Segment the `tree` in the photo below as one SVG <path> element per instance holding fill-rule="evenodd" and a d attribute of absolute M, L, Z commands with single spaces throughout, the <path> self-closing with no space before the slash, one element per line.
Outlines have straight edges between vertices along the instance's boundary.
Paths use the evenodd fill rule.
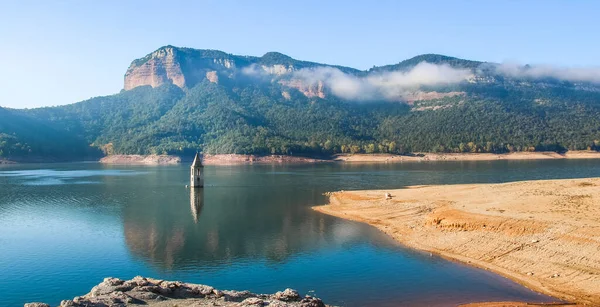
<path fill-rule="evenodd" d="M 327 152 L 331 152 L 333 148 L 333 146 L 334 146 L 332 141 L 331 140 L 327 140 L 324 144 L 324 148 Z"/>
<path fill-rule="evenodd" d="M 375 145 L 371 143 L 372 144 L 368 144 L 365 148 L 365 151 L 367 154 L 371 154 L 375 153 Z"/>
<path fill-rule="evenodd" d="M 396 143 L 393 141 L 388 144 L 388 152 L 391 153 L 396 153 L 397 149 Z"/>

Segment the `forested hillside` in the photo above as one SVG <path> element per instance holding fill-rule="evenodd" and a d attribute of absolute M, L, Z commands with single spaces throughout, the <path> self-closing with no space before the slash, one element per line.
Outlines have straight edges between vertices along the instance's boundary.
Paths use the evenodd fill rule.
<path fill-rule="evenodd" d="M 17 161 L 61 161 L 91 159 L 97 158 L 101 153 L 92 147 L 88 146 L 84 139 L 79 138 L 68 132 L 55 128 L 54 124 L 46 123 L 42 120 L 36 119 L 21 115 L 13 110 L 0 108 L 0 159 L 9 159 Z"/>
<path fill-rule="evenodd" d="M 393 65 L 378 67 L 366 71 L 299 61 L 277 53 L 268 53 L 262 58 L 233 56 L 222 52 L 164 48 L 133 62 L 126 76 L 130 89 L 114 95 L 96 98 L 65 106 L 27 110 L 0 110 L 0 157 L 21 158 L 46 156 L 72 159 L 94 155 L 94 149 L 109 154 L 164 154 L 189 155 L 199 150 L 212 154 L 229 153 L 252 154 L 325 155 L 340 153 L 480 152 L 600 150 L 600 88 L 594 82 L 565 80 L 554 77 L 532 77 L 528 70 L 520 76 L 503 75 L 492 70 L 484 63 L 436 55 L 424 55 Z M 443 81 L 414 83 L 411 73 L 420 68 L 443 77 Z M 155 67 L 165 67 L 163 75 L 154 76 L 150 84 L 148 73 L 161 73 Z M 165 66 L 174 59 L 178 61 L 176 66 Z M 346 83 L 359 88 L 356 92 Z M 167 63 L 160 57 L 171 57 Z"/>

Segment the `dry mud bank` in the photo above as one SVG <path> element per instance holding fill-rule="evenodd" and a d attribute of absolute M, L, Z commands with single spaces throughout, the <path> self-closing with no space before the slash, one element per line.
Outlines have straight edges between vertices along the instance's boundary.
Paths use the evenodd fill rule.
<path fill-rule="evenodd" d="M 554 152 L 519 152 L 503 154 L 481 153 L 416 153 L 412 155 L 371 154 L 351 154 L 336 155 L 333 161 L 348 162 L 398 162 L 421 161 L 484 161 L 507 160 L 538 160 L 561 159 L 600 159 L 600 152 L 592 151 L 571 151 L 561 154 Z"/>
<path fill-rule="evenodd" d="M 600 178 L 583 179 L 527 181 L 501 184 L 475 184 L 428 186 L 413 186 L 405 189 L 369 191 L 346 191 L 331 193 L 329 205 L 314 207 L 317 211 L 348 219 L 365 222 L 375 226 L 409 247 L 436 253 L 440 255 L 494 271 L 533 289 L 568 301 L 600 307 Z M 393 196 L 390 200 L 384 197 L 388 192 Z"/>
<path fill-rule="evenodd" d="M 504 154 L 474 153 L 449 153 L 445 154 L 431 153 L 419 153 L 412 155 L 368 154 L 342 154 L 336 155 L 330 158 L 315 158 L 295 156 L 279 155 L 269 155 L 265 156 L 253 155 L 231 154 L 207 155 L 203 155 L 203 164 L 208 165 L 262 164 L 271 164 L 275 163 L 290 164 L 305 164 L 329 162 L 366 162 L 377 163 L 423 161 L 483 161 L 506 160 L 536 160 L 559 159 L 600 159 L 600 152 L 590 151 L 571 151 L 562 154 L 551 152 L 523 152 Z M 182 162 L 180 157 L 169 155 L 111 155 L 102 158 L 99 162 L 109 164 L 165 165 L 174 164 L 178 164 Z"/>

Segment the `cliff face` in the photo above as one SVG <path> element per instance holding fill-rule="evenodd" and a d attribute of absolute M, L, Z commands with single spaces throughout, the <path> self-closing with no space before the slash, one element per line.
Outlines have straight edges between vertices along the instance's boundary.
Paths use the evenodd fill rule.
<path fill-rule="evenodd" d="M 176 49 L 169 47 L 160 49 L 147 56 L 147 61 L 134 61 L 130 66 L 125 74 L 124 89 L 129 90 L 139 86 L 148 85 L 155 87 L 171 82 L 181 88 L 185 87 L 186 81 L 179 62 L 176 57 Z"/>
<path fill-rule="evenodd" d="M 237 87 L 245 87 L 249 83 L 278 84 L 283 87 L 282 94 L 285 99 L 291 99 L 290 90 L 296 90 L 308 98 L 318 98 L 325 99 L 331 92 L 331 87 L 324 80 L 333 78 L 342 83 L 342 87 L 352 83 L 360 83 L 360 79 L 373 73 L 375 79 L 381 79 L 383 83 L 390 83 L 388 76 L 376 75 L 387 69 L 405 69 L 413 67 L 422 61 L 445 62 L 453 63 L 458 68 L 468 68 L 479 63 L 461 60 L 448 57 L 433 55 L 419 56 L 396 65 L 385 67 L 375 68 L 367 72 L 345 67 L 329 65 L 297 60 L 277 52 L 269 52 L 260 57 L 234 55 L 216 50 L 207 50 L 164 46 L 140 59 L 133 61 L 125 74 L 124 89 L 129 90 L 139 86 L 148 86 L 157 87 L 167 83 L 171 83 L 181 88 L 191 88 L 201 82 L 208 82 Z M 430 100 L 463 95 L 463 92 L 449 92 L 423 91 L 416 89 L 399 91 L 395 89 L 395 99 L 387 98 L 393 101 L 402 101 L 411 104 L 416 101 Z M 468 79 L 474 84 L 481 81 Z"/>
<path fill-rule="evenodd" d="M 166 83 L 171 83 L 181 88 L 191 87 L 207 78 L 211 82 L 218 83 L 220 72 L 229 75 L 236 70 L 236 62 L 229 55 L 219 51 L 207 50 L 198 50 L 168 46 L 161 48 L 142 58 L 133 61 L 125 74 L 124 89 L 129 90 L 139 86 L 148 86 L 157 87 Z"/>
<path fill-rule="evenodd" d="M 221 83 L 219 81 L 240 79 L 252 77 L 262 77 L 254 80 L 276 82 L 299 90 L 308 97 L 324 97 L 322 84 L 311 85 L 305 84 L 300 80 L 292 80 L 293 72 L 303 68 L 320 67 L 328 65 L 296 60 L 277 52 L 270 52 L 260 57 L 231 55 L 217 50 L 203 50 L 170 46 L 164 46 L 140 59 L 133 61 L 127 70 L 124 80 L 124 89 L 129 90 L 139 86 L 148 86 L 157 87 L 166 83 L 171 83 L 181 88 L 190 88 L 200 82 L 207 80 L 213 83 Z M 346 67 L 338 67 L 344 71 L 355 72 L 359 71 Z"/>

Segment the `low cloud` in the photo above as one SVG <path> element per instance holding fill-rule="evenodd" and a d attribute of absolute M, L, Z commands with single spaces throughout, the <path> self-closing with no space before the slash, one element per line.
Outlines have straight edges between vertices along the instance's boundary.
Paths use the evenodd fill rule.
<path fill-rule="evenodd" d="M 509 62 L 499 64 L 489 64 L 483 68 L 491 68 L 497 73 L 504 76 L 515 78 L 523 78 L 532 79 L 551 78 L 565 81 L 576 82 L 585 82 L 600 83 L 600 67 L 562 67 L 550 65 L 538 65 L 532 66 Z"/>
<path fill-rule="evenodd" d="M 336 68 L 326 67 L 308 68 L 297 71 L 293 73 L 293 78 L 301 80 L 308 85 L 314 85 L 321 81 L 333 94 L 341 99 L 366 101 L 371 100 L 398 100 L 409 91 L 417 89 L 420 86 L 430 86 L 455 84 L 463 81 L 473 74 L 469 69 L 457 69 L 445 64 L 439 65 L 423 62 L 410 70 L 402 72 L 401 71 L 374 73 L 369 74 L 368 76 L 360 77 L 345 73 Z"/>
<path fill-rule="evenodd" d="M 242 68 L 241 72 L 246 75 L 254 77 L 260 77 L 265 76 L 265 71 L 255 64 L 252 64 L 248 66 Z"/>
<path fill-rule="evenodd" d="M 264 68 L 253 64 L 242 69 L 242 73 L 251 77 L 270 79 L 285 75 L 290 76 L 293 81 L 285 84 L 293 84 L 293 87 L 305 90 L 320 91 L 323 85 L 334 95 L 345 100 L 363 101 L 386 100 L 392 101 L 405 100 L 412 96 L 422 86 L 440 86 L 457 84 L 471 78 L 476 73 L 472 70 L 452 67 L 447 64 L 434 64 L 426 62 L 421 62 L 410 70 L 404 71 L 374 72 L 361 76 L 345 73 L 335 67 L 323 67 L 305 68 L 293 72 L 283 71 L 269 71 Z M 548 65 L 541 65 L 531 66 L 507 62 L 501 64 L 483 63 L 476 71 L 478 75 L 496 74 L 512 78 L 538 79 L 549 78 L 573 82 L 585 82 L 600 83 L 600 67 L 590 68 L 582 67 L 578 68 L 560 67 Z"/>

